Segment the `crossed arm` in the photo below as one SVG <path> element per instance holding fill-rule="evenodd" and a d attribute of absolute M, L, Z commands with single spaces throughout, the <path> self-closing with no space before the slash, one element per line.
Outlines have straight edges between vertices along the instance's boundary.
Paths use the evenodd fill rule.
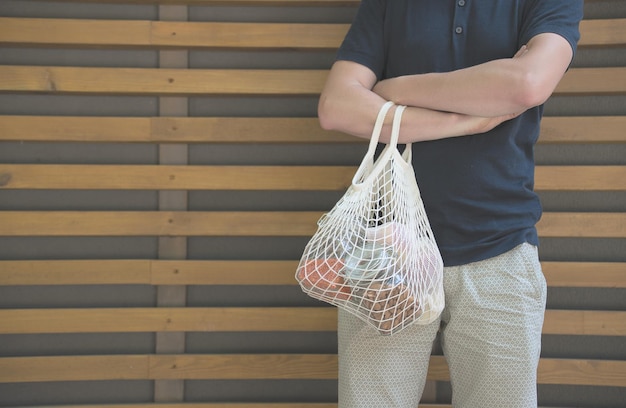
<path fill-rule="evenodd" d="M 382 104 L 389 100 L 409 107 L 404 114 L 399 143 L 407 143 L 487 132 L 502 122 L 517 116 L 526 110 L 545 102 L 555 89 L 572 59 L 572 48 L 564 38 L 556 34 L 544 33 L 534 37 L 511 58 L 494 60 L 480 65 L 446 73 L 430 73 L 404 76 L 376 82 L 376 75 L 365 66 L 350 61 L 337 61 L 332 67 L 321 95 L 318 110 L 321 126 L 326 129 L 342 131 L 360 137 L 369 138 L 374 120 Z M 392 115 L 388 114 L 381 141 L 388 141 Z"/>

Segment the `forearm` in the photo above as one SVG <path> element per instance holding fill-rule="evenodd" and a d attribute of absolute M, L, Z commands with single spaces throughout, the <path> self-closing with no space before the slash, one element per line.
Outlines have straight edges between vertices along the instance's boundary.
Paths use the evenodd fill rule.
<path fill-rule="evenodd" d="M 381 81 L 374 89 L 381 97 L 391 100 L 398 104 L 479 116 L 494 116 L 519 112 L 527 109 L 537 101 L 532 100 L 524 72 L 516 67 L 512 60 L 495 60 L 481 65 L 445 73 L 432 73 L 404 76 Z"/>
<path fill-rule="evenodd" d="M 494 116 L 518 113 L 545 102 L 555 89 L 571 61 L 573 52 L 568 42 L 558 34 L 544 33 L 534 37 L 511 58 L 500 59 L 446 73 L 433 73 L 404 76 L 380 81 L 373 90 L 382 97 L 401 104 L 478 116 Z"/>
<path fill-rule="evenodd" d="M 506 120 L 514 118 L 518 114 L 505 115 L 489 118 L 472 116 L 413 107 L 407 107 L 403 115 L 398 143 L 403 144 L 462 136 L 487 132 Z M 336 130 L 366 139 L 370 139 L 376 115 L 385 101 L 372 108 L 365 108 L 365 105 L 356 102 L 350 103 L 348 99 L 343 99 L 342 107 L 334 106 L 331 111 L 324 111 L 330 108 L 328 102 L 320 103 L 319 114 L 322 127 L 328 130 Z M 393 114 L 396 107 L 392 107 L 386 116 L 379 140 L 383 143 L 388 143 L 390 139 Z"/>
<path fill-rule="evenodd" d="M 331 91 L 324 92 L 320 98 L 318 113 L 322 127 L 328 130 L 336 130 L 366 139 L 370 139 L 376 116 L 380 108 L 386 101 L 368 89 L 356 87 L 342 90 L 336 88 Z M 468 121 L 464 115 L 413 107 L 408 107 L 403 114 L 399 143 L 410 143 L 465 135 L 473 132 Z M 391 108 L 386 117 L 380 137 L 380 142 L 387 143 L 390 138 L 393 113 L 395 108 Z"/>
<path fill-rule="evenodd" d="M 374 74 L 368 69 L 354 62 L 340 61 L 333 65 L 319 100 L 318 113 L 321 126 L 325 129 L 339 131 L 363 138 L 369 139 L 380 108 L 387 101 L 371 90 L 376 80 Z M 515 115 L 510 115 L 488 118 L 465 115 L 417 107 L 408 107 L 403 116 L 399 143 L 408 143 L 446 138 L 486 132 L 506 120 L 511 119 Z M 380 142 L 388 142 L 391 134 L 391 125 L 394 109 L 391 109 L 386 118 L 380 138 Z"/>
<path fill-rule="evenodd" d="M 482 118 L 475 118 L 454 113 L 436 111 L 428 109 L 413 107 L 408 106 L 405 110 L 402 119 L 399 138 L 399 143 L 410 143 L 456 137 L 483 132 L 475 127 L 478 125 L 476 119 L 482 120 Z M 387 132 L 385 132 L 383 142 L 389 141 L 391 130 L 389 125 Z M 392 115 L 388 115 L 390 120 Z"/>

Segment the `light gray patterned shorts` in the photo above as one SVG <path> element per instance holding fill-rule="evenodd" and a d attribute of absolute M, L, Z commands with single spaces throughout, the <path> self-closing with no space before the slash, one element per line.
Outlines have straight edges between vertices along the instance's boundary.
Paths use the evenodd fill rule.
<path fill-rule="evenodd" d="M 383 336 L 356 317 L 340 310 L 338 331 L 339 339 L 339 408 L 417 408 L 424 387 L 433 342 L 440 329 L 443 350 L 450 370 L 452 390 L 452 403 L 455 408 L 537 408 L 536 374 L 541 344 L 541 336 L 547 289 L 535 245 L 523 244 L 506 253 L 480 262 L 444 268 L 444 285 L 446 305 L 440 319 L 427 326 L 413 325 L 392 336 Z"/>

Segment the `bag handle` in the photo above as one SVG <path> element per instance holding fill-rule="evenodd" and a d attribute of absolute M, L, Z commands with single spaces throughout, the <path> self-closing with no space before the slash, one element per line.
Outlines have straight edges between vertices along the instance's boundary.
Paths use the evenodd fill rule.
<path fill-rule="evenodd" d="M 397 107 L 394 117 L 394 120 L 392 128 L 392 141 L 394 149 L 397 149 L 398 140 L 399 138 L 401 117 L 406 107 L 401 105 Z M 411 165 L 412 159 L 412 143 L 406 143 L 405 148 L 401 156 L 407 164 Z"/>
<path fill-rule="evenodd" d="M 402 114 L 406 108 L 406 106 L 398 105 L 394 113 L 394 117 L 392 125 L 392 129 L 390 141 L 388 148 L 390 152 L 389 154 L 393 154 L 393 152 L 397 150 L 397 148 L 399 137 Z M 410 165 L 412 160 L 412 143 L 406 143 L 405 148 L 401 156 L 405 161 L 406 163 Z M 385 155 L 385 159 L 387 158 Z"/>
<path fill-rule="evenodd" d="M 403 113 L 407 106 L 398 105 L 394 114 L 394 117 L 392 127 L 391 139 L 389 145 L 392 149 L 397 147 L 399 137 L 400 129 L 401 118 Z M 411 144 L 407 144 L 407 148 L 409 148 Z"/>
<path fill-rule="evenodd" d="M 395 103 L 388 101 L 381 107 L 379 112 L 372 132 L 368 149 L 365 156 L 366 158 L 374 156 L 382 129 L 384 124 L 384 120 L 389 110 Z"/>
<path fill-rule="evenodd" d="M 388 101 L 380 108 L 371 136 L 368 149 L 359 167 L 353 177 L 352 184 L 355 187 L 363 183 L 358 181 L 362 179 L 364 172 L 369 169 L 370 164 L 373 160 L 381 132 L 384 124 L 384 120 L 389 110 L 394 104 L 390 101 Z"/>
<path fill-rule="evenodd" d="M 382 129 L 385 117 L 390 108 L 394 105 L 390 100 L 384 104 L 380 110 L 374 126 L 368 149 L 362 162 L 355 174 L 352 180 L 352 186 L 358 186 L 362 184 L 367 180 L 361 180 L 365 171 L 369 168 L 374 156 Z M 401 118 L 406 106 L 398 105 L 394 114 L 390 141 L 377 161 L 367 178 L 371 177 L 372 175 L 377 174 L 389 159 L 392 154 L 397 150 L 397 143 L 399 138 Z M 412 154 L 411 143 L 407 144 L 402 156 L 404 160 L 410 163 Z"/>

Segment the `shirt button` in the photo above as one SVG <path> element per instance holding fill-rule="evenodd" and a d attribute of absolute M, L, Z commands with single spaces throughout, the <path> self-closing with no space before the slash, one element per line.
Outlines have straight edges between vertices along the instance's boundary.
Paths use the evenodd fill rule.
<path fill-rule="evenodd" d="M 458 25 L 455 29 L 455 31 L 457 34 L 461 34 L 463 32 L 463 28 L 459 26 Z"/>
<path fill-rule="evenodd" d="M 464 1 L 466 0 L 459 0 L 458 3 L 458 5 L 462 7 L 463 6 L 464 6 L 466 2 Z"/>

